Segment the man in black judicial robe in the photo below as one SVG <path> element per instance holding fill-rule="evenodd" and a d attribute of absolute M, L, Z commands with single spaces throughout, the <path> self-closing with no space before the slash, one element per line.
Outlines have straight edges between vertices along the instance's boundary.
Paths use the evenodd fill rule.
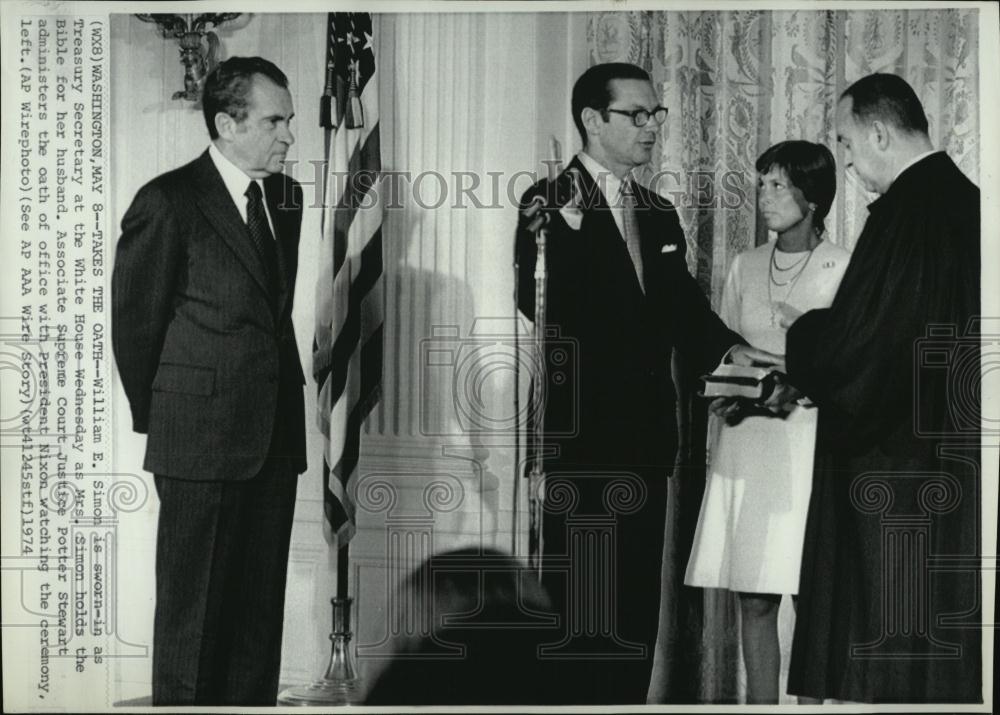
<path fill-rule="evenodd" d="M 844 92 L 837 107 L 837 129 L 847 166 L 879 198 L 869 205 L 869 215 L 832 307 L 806 313 L 788 330 L 786 359 L 789 381 L 820 406 L 813 490 L 808 517 L 788 689 L 794 695 L 867 702 L 981 702 L 981 662 L 978 558 L 981 553 L 979 468 L 980 406 L 978 327 L 972 320 L 980 311 L 980 193 L 945 153 L 932 151 L 923 109 L 913 90 L 899 76 L 875 74 L 861 79 Z"/>
<path fill-rule="evenodd" d="M 634 65 L 616 63 L 592 67 L 579 78 L 573 90 L 572 112 L 585 146 L 567 169 L 578 174 L 579 208 L 551 212 L 547 244 L 547 389 L 544 424 L 546 445 L 560 450 L 557 457 L 546 460 L 545 509 L 543 519 L 543 581 L 563 619 L 542 656 L 553 677 L 572 683 L 573 703 L 646 703 L 658 623 L 668 478 L 673 468 L 677 442 L 674 389 L 670 369 L 671 352 L 676 345 L 695 365 L 710 372 L 731 348 L 731 358 L 744 363 L 754 353 L 714 313 L 686 266 L 684 236 L 673 204 L 631 180 L 631 169 L 649 161 L 659 126 L 665 118 L 647 73 Z M 517 230 L 518 306 L 527 317 L 534 318 L 536 243 L 529 217 L 523 213 Z M 565 204 L 560 182 L 543 181 L 531 188 L 522 199 L 522 207 L 540 195 L 550 207 Z M 629 191 L 637 206 L 629 216 Z"/>

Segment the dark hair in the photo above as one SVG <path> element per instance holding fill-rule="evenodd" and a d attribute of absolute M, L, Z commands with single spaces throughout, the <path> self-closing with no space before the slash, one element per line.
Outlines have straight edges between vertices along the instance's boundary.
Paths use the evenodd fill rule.
<path fill-rule="evenodd" d="M 411 619 L 390 641 L 394 657 L 374 680 L 365 700 L 366 705 L 534 705 L 564 703 L 575 685 L 552 675 L 550 660 L 540 655 L 542 645 L 554 639 L 552 602 L 535 574 L 514 557 L 494 549 L 473 547 L 435 554 L 400 584 L 398 602 L 405 606 Z"/>
<path fill-rule="evenodd" d="M 836 192 L 836 176 L 834 156 L 826 146 L 802 140 L 791 140 L 778 143 L 769 148 L 757 159 L 755 167 L 758 173 L 765 174 L 776 167 L 783 169 L 791 184 L 800 190 L 807 201 L 816 205 L 812 218 L 814 227 L 822 231 L 824 227 L 824 221 L 832 205 Z"/>
<path fill-rule="evenodd" d="M 573 119 L 585 146 L 587 142 L 586 132 L 582 119 L 582 110 L 587 107 L 601 110 L 606 109 L 612 101 L 610 81 L 616 79 L 630 79 L 650 81 L 650 76 L 646 71 L 635 65 L 627 63 L 605 63 L 590 67 L 579 77 L 573 87 L 571 105 Z"/>
<path fill-rule="evenodd" d="M 206 78 L 202 96 L 203 113 L 211 140 L 219 136 L 215 124 L 215 118 L 218 113 L 225 113 L 238 122 L 245 120 L 248 112 L 248 97 L 254 75 L 263 75 L 282 88 L 288 88 L 288 78 L 276 65 L 260 57 L 232 57 L 219 64 Z"/>
<path fill-rule="evenodd" d="M 886 122 L 908 133 L 928 134 L 928 122 L 920 101 L 913 89 L 906 81 L 897 75 L 876 73 L 863 77 L 854 83 L 843 92 L 841 99 L 848 97 L 852 99 L 852 114 L 855 119 L 866 123 L 876 120 Z"/>

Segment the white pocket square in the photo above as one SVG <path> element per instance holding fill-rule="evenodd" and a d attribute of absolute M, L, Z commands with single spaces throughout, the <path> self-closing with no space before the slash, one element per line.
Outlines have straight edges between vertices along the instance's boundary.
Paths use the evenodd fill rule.
<path fill-rule="evenodd" d="M 678 244 L 665 244 L 661 249 L 661 253 L 670 253 L 675 252 L 678 248 Z"/>

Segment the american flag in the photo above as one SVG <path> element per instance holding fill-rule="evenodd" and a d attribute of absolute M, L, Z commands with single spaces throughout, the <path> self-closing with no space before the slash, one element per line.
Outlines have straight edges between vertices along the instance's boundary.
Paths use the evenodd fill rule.
<path fill-rule="evenodd" d="M 383 301 L 382 268 L 382 203 L 377 190 L 380 162 L 378 101 L 372 19 L 369 13 L 329 13 L 326 62 L 326 84 L 321 103 L 321 125 L 325 128 L 327 169 L 318 283 L 316 290 L 316 318 L 313 371 L 319 389 L 318 422 L 324 437 L 324 532 L 328 541 L 344 546 L 355 533 L 355 508 L 351 492 L 359 462 L 361 425 L 379 398 L 382 371 Z"/>

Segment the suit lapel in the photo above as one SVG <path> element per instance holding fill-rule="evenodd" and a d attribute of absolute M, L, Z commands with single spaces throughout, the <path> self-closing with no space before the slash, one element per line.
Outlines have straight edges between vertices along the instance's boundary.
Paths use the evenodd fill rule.
<path fill-rule="evenodd" d="M 252 245 L 245 225 L 224 183 L 207 151 L 193 165 L 193 185 L 195 202 L 213 228 L 250 273 L 261 289 L 268 295 L 267 279 L 264 266 Z"/>
<path fill-rule="evenodd" d="M 661 252 L 663 247 L 666 233 L 661 224 L 658 214 L 659 209 L 654 208 L 654 203 L 650 196 L 651 190 L 636 183 L 638 204 L 636 211 L 637 219 L 640 230 L 640 250 L 643 266 L 647 295 L 651 287 L 656 290 L 663 285 Z M 660 199 L 658 203 L 662 203 L 666 200 Z"/>
<path fill-rule="evenodd" d="M 278 264 L 278 288 L 277 315 L 281 317 L 289 296 L 289 277 L 295 266 L 290 266 L 292 241 L 288 212 L 279 208 L 286 200 L 291 200 L 290 196 L 284 196 L 283 191 L 285 184 L 281 175 L 271 175 L 264 180 L 265 200 L 274 225 Z"/>
<path fill-rule="evenodd" d="M 582 202 L 585 208 L 584 215 L 584 220 L 587 224 L 587 232 L 597 239 L 612 237 L 617 237 L 624 244 L 610 209 L 608 201 L 597 183 L 596 178 L 591 176 L 578 157 L 574 157 L 569 166 L 578 170 L 580 174 L 581 189 L 583 193 Z"/>
<path fill-rule="evenodd" d="M 631 278 L 630 284 L 639 300 L 645 296 L 630 255 L 623 235 L 610 209 L 609 200 L 603 193 L 595 180 L 584 167 L 577 156 L 570 165 L 580 169 L 584 206 L 593 206 L 594 210 L 586 212 L 585 216 L 590 218 L 587 230 L 595 241 L 612 242 L 608 249 L 624 258 L 624 265 L 629 265 Z M 640 210 L 636 211 L 640 229 L 640 248 L 643 264 L 644 276 L 648 276 L 645 271 L 648 264 L 646 248 L 648 229 L 642 221 L 642 214 L 648 212 Z M 638 202 L 643 203 L 641 197 Z"/>

